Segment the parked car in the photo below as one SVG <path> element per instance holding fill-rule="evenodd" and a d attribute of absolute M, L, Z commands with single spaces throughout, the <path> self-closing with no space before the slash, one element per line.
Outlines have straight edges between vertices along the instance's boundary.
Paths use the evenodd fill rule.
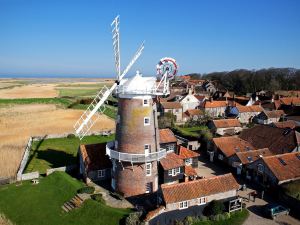
<path fill-rule="evenodd" d="M 266 215 L 267 216 L 273 219 L 274 219 L 278 216 L 283 215 L 288 215 L 290 210 L 290 209 L 278 204 L 268 204 L 264 206 L 264 211 Z"/>

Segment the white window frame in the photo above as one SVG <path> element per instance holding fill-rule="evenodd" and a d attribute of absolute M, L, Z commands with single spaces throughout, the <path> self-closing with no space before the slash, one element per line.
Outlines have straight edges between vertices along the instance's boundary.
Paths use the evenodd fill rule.
<path fill-rule="evenodd" d="M 152 192 L 152 183 L 150 182 L 148 183 L 146 183 L 146 189 L 145 193 L 149 193 Z M 149 189 L 148 190 L 148 188 L 149 188 Z"/>
<path fill-rule="evenodd" d="M 218 159 L 223 161 L 224 160 L 224 156 L 222 154 L 218 154 Z"/>
<path fill-rule="evenodd" d="M 174 146 L 175 148 L 174 144 L 170 145 L 167 145 L 167 152 L 174 152 Z"/>
<path fill-rule="evenodd" d="M 144 126 L 149 126 L 150 124 L 150 117 L 144 117 Z M 148 118 L 148 123 L 146 123 L 146 121 Z"/>
<path fill-rule="evenodd" d="M 150 103 L 149 99 L 143 99 L 143 106 L 149 106 L 150 104 Z M 146 104 L 145 102 L 146 100 Z"/>
<path fill-rule="evenodd" d="M 192 165 L 193 161 L 193 159 L 192 158 L 188 158 L 186 159 L 185 160 L 185 165 Z"/>
<path fill-rule="evenodd" d="M 202 205 L 206 204 L 206 197 L 202 197 L 198 198 L 198 205 Z"/>
<path fill-rule="evenodd" d="M 149 162 L 145 164 L 146 172 L 146 176 L 151 176 L 152 174 L 152 166 L 151 162 Z"/>
<path fill-rule="evenodd" d="M 189 206 L 188 201 L 181 201 L 183 202 L 179 202 L 179 209 L 184 209 L 188 208 L 188 204 Z"/>
<path fill-rule="evenodd" d="M 168 175 L 171 176 L 177 176 L 175 175 L 180 174 L 180 170 L 181 172 L 180 167 L 176 167 L 178 168 L 169 169 L 168 171 Z"/>
<path fill-rule="evenodd" d="M 149 144 L 145 144 L 144 147 L 145 154 L 147 157 L 150 153 L 150 151 L 151 145 Z"/>
<path fill-rule="evenodd" d="M 102 178 L 105 177 L 105 170 L 98 170 L 97 172 L 97 176 L 98 178 Z"/>

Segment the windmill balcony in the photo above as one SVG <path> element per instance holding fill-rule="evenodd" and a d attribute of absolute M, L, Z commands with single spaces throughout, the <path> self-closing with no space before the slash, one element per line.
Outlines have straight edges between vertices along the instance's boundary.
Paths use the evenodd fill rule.
<path fill-rule="evenodd" d="M 115 159 L 119 161 L 124 161 L 134 163 L 142 163 L 154 161 L 158 161 L 166 156 L 166 149 L 160 148 L 159 151 L 150 153 L 148 154 L 141 154 L 123 153 L 119 152 L 114 149 L 114 142 L 108 142 L 106 146 L 106 153 L 110 158 Z"/>

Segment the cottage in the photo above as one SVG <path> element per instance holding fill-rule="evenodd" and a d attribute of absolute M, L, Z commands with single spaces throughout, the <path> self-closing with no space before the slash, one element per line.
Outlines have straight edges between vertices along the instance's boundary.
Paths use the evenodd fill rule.
<path fill-rule="evenodd" d="M 227 109 L 228 115 L 228 116 L 232 116 L 237 117 L 240 122 L 246 124 L 247 124 L 250 122 L 252 122 L 253 118 L 263 111 L 263 109 L 261 106 L 257 105 L 248 106 L 236 105 L 237 106 L 232 106 Z"/>
<path fill-rule="evenodd" d="M 201 145 L 201 144 L 198 139 L 199 138 L 193 137 L 184 138 L 180 136 L 178 136 L 176 135 L 177 140 L 177 144 L 183 146 L 184 146 L 190 150 L 194 150 L 193 151 L 199 150 L 199 149 Z"/>
<path fill-rule="evenodd" d="M 181 210 L 185 210 L 191 207 L 198 206 L 197 211 L 201 213 L 205 205 L 213 200 L 221 200 L 225 201 L 234 198 L 236 198 L 239 185 L 235 179 L 231 174 L 226 174 L 224 175 L 216 176 L 208 178 L 196 180 L 188 182 L 181 183 L 169 185 L 162 185 L 161 188 L 163 202 L 166 208 L 165 211 Z"/>
<path fill-rule="evenodd" d="M 278 155 L 263 157 L 249 164 L 247 167 L 251 172 L 250 175 L 254 180 L 259 182 L 263 184 L 278 185 L 300 179 L 300 153 L 297 152 L 293 153 L 289 153 Z"/>
<path fill-rule="evenodd" d="M 236 152 L 234 156 L 232 157 L 232 161 L 235 168 L 236 166 L 237 173 L 238 175 L 244 172 L 246 173 L 246 177 L 248 177 L 248 174 L 246 170 L 246 166 L 250 163 L 251 163 L 261 158 L 262 157 L 269 156 L 273 155 L 268 148 L 262 148 L 264 149 L 253 150 L 241 152 Z"/>
<path fill-rule="evenodd" d="M 224 117 L 225 115 L 225 111 L 227 106 L 227 102 L 225 101 L 213 101 L 212 99 L 210 100 L 205 100 L 200 107 L 200 108 L 204 109 L 205 112 L 209 115 L 213 117 Z"/>
<path fill-rule="evenodd" d="M 192 109 L 185 111 L 183 117 L 183 121 L 186 122 L 189 120 L 193 120 L 195 121 L 201 118 L 201 116 L 202 118 L 204 114 L 203 110 L 197 109 Z"/>
<path fill-rule="evenodd" d="M 190 91 L 189 94 L 184 97 L 180 100 L 180 104 L 182 105 L 183 112 L 187 111 L 188 110 L 195 109 L 200 105 L 201 101 L 199 101 L 199 99 L 194 96 Z"/>
<path fill-rule="evenodd" d="M 286 129 L 278 128 L 270 126 L 262 125 L 256 125 L 249 129 L 243 130 L 239 136 L 242 139 L 248 142 L 256 148 L 259 149 L 264 148 L 268 148 L 274 154 L 280 154 L 298 151 L 300 150 L 300 133 L 294 130 L 288 128 Z"/>
<path fill-rule="evenodd" d="M 159 163 L 159 180 L 160 184 L 170 184 L 177 183 L 184 180 L 184 175 L 185 171 L 184 170 L 185 164 L 184 162 L 177 154 L 173 153 L 168 153 L 165 158 L 161 159 Z"/>
<path fill-rule="evenodd" d="M 186 166 L 190 166 L 194 168 L 197 168 L 198 166 L 198 157 L 201 155 L 196 152 L 191 150 L 190 150 L 183 146 L 180 146 L 180 144 L 177 148 L 177 153 L 179 156 L 184 162 Z"/>
<path fill-rule="evenodd" d="M 170 129 L 166 128 L 167 129 L 160 129 L 159 131 L 160 143 L 160 147 L 166 149 L 168 153 L 169 152 L 174 152 L 176 149 L 177 143 L 177 139 L 174 134 Z"/>
<path fill-rule="evenodd" d="M 178 102 L 160 102 L 162 115 L 164 115 L 166 113 L 170 113 L 175 116 L 176 116 L 176 122 L 181 122 L 182 120 L 182 113 L 183 113 L 181 104 Z"/>
<path fill-rule="evenodd" d="M 213 144 L 212 149 L 213 150 L 209 152 L 210 155 L 214 155 L 210 157 L 215 157 L 220 161 L 224 162 L 230 166 L 235 167 L 235 160 L 234 155 L 239 152 L 243 152 L 255 150 L 257 149 L 254 147 L 248 142 L 238 137 L 230 136 L 229 137 L 225 137 L 213 138 L 212 142 Z"/>
<path fill-rule="evenodd" d="M 212 131 L 212 133 L 222 136 L 225 135 L 233 135 L 238 133 L 242 131 L 242 126 L 238 120 L 236 119 L 221 119 L 219 120 L 213 120 L 213 121 L 209 123 L 209 126 Z"/>
<path fill-rule="evenodd" d="M 272 111 L 263 111 L 257 115 L 255 119 L 257 123 L 262 124 L 269 124 L 277 122 L 283 117 L 284 113 L 284 111 L 282 110 L 276 110 Z"/>
<path fill-rule="evenodd" d="M 100 143 L 102 144 L 80 145 L 79 150 L 80 173 L 83 177 L 86 182 L 86 183 L 95 182 L 111 179 L 111 171 L 112 165 L 111 161 L 107 155 L 106 154 L 106 143 Z"/>

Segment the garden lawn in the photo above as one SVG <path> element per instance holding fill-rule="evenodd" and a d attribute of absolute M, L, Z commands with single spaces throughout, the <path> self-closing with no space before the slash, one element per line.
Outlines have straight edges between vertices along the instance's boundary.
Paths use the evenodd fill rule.
<path fill-rule="evenodd" d="M 42 174 L 46 172 L 47 169 L 52 168 L 60 167 L 68 165 L 76 164 L 77 160 L 76 155 L 77 157 L 78 148 L 80 144 L 91 144 L 102 143 L 114 140 L 114 135 L 107 136 L 93 135 L 91 136 L 87 136 L 80 141 L 77 137 L 58 138 L 48 139 L 33 142 L 29 159 L 28 163 L 25 169 L 25 173 L 29 172 L 38 171 Z"/>
<path fill-rule="evenodd" d="M 77 190 L 83 186 L 83 183 L 82 183 L 63 172 L 56 172 L 44 178 L 41 178 L 39 184 L 35 185 L 28 181 L 24 182 L 20 185 L 12 184 L 0 187 L 0 213 L 2 213 L 16 225 L 61 225 L 59 224 L 68 225 L 97 225 L 112 225 L 119 224 L 119 221 L 130 213 L 130 209 L 117 209 L 109 207 L 101 203 L 91 200 L 87 200 L 80 208 L 75 209 L 68 213 L 63 212 L 61 207 L 63 203 L 71 199 L 75 195 Z"/>
<path fill-rule="evenodd" d="M 182 127 L 176 126 L 175 129 L 177 132 L 183 136 L 188 137 L 200 138 L 201 136 L 207 139 L 208 139 L 212 138 L 212 134 L 210 132 L 209 128 L 206 126 L 202 126 L 186 127 Z"/>
<path fill-rule="evenodd" d="M 249 211 L 246 209 L 241 210 L 243 211 L 239 211 L 231 214 L 231 217 L 228 219 L 217 221 L 207 220 L 209 221 L 202 221 L 194 223 L 193 225 L 242 225 L 246 219 L 247 219 L 249 215 Z"/>

